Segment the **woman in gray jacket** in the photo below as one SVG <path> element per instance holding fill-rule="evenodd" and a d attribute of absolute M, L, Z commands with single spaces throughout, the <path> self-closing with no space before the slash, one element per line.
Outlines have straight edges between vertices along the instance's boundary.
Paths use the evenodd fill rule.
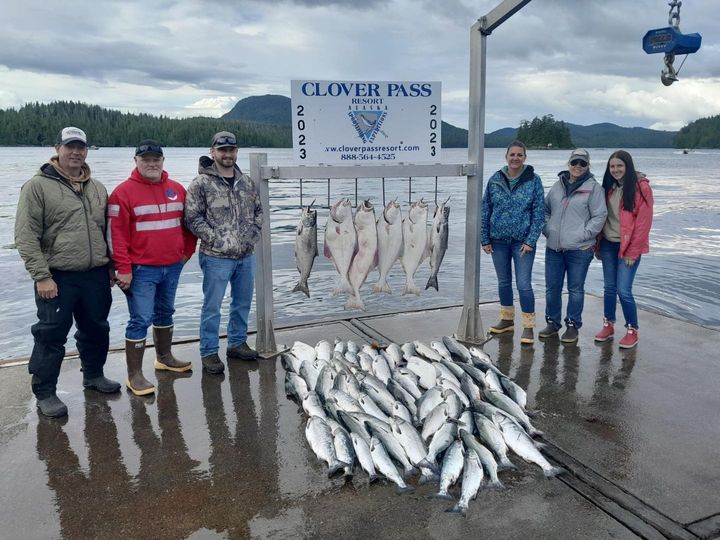
<path fill-rule="evenodd" d="M 567 274 L 568 301 L 565 320 L 566 330 L 561 337 L 563 343 L 572 343 L 578 341 L 578 330 L 582 325 L 582 313 L 584 305 L 584 284 L 593 253 L 596 237 L 602 229 L 607 213 L 604 191 L 589 170 L 590 162 L 588 150 L 577 149 L 572 152 L 568 161 L 568 169 L 559 173 L 559 179 L 550 190 L 545 199 L 545 227 L 542 233 L 547 237 L 545 257 L 546 303 L 545 317 L 548 325 L 538 334 L 541 339 L 557 335 L 562 325 L 562 289 Z"/>

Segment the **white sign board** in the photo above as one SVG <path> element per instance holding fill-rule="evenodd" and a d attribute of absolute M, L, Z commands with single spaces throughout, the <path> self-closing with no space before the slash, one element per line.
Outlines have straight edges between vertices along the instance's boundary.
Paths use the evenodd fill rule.
<path fill-rule="evenodd" d="M 420 81 L 336 81 L 294 80 L 291 84 L 294 156 L 298 164 L 360 164 L 440 162 L 441 138 L 441 83 Z"/>

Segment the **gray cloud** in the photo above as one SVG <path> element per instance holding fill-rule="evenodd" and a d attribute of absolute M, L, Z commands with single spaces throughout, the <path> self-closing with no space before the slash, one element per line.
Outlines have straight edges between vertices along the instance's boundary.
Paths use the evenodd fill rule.
<path fill-rule="evenodd" d="M 68 0 L 62 5 L 36 0 L 3 6 L 4 30 L 0 35 L 0 87 L 13 99 L 50 101 L 57 98 L 58 76 L 73 78 L 79 86 L 88 81 L 100 82 L 108 91 L 97 100 L 123 107 L 128 100 L 117 87 L 131 84 L 135 104 L 143 88 L 173 92 L 176 108 L 185 89 L 191 89 L 184 107 L 201 98 L 228 95 L 245 96 L 262 91 L 288 94 L 290 78 L 394 79 L 441 80 L 447 98 L 443 112 L 462 125 L 466 120 L 470 25 L 501 0 L 367 0 L 281 0 L 275 1 L 243 0 L 226 7 L 207 0 L 157 0 L 151 6 L 134 0 L 110 0 L 99 4 L 84 0 Z M 719 43 L 720 3 L 715 0 L 694 0 L 682 6 L 681 27 L 684 32 L 702 32 L 704 43 L 700 53 L 690 56 L 681 72 L 681 82 L 670 91 L 659 86 L 662 55 L 647 56 L 641 49 L 641 37 L 648 29 L 667 25 L 667 5 L 656 0 L 535 0 L 507 21 L 488 38 L 488 124 L 516 125 L 520 119 L 549 112 L 582 124 L 584 119 L 648 125 L 654 120 L 637 105 L 630 113 L 615 102 L 630 99 L 682 99 L 681 84 L 702 78 L 720 78 Z M 24 72 L 46 75 L 47 85 L 22 93 L 10 85 L 11 75 Z M 148 112 L 167 111 L 169 105 L 147 98 Z M 719 93 L 717 80 L 706 87 Z M 667 117 L 658 113 L 657 122 Z M 621 87 L 625 97 L 617 97 Z"/>

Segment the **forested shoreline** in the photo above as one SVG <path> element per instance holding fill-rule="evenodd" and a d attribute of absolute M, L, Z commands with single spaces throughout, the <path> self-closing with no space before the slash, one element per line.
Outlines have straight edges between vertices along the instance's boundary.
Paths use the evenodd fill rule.
<path fill-rule="evenodd" d="M 216 131 L 227 130 L 236 134 L 240 147 L 289 148 L 293 145 L 289 118 L 285 120 L 288 98 L 283 96 L 254 96 L 240 101 L 238 105 L 246 103 L 241 112 L 244 118 L 232 117 L 233 110 L 220 118 L 200 117 L 184 118 L 128 113 L 73 101 L 58 101 L 47 104 L 31 103 L 17 109 L 0 110 L 0 146 L 49 146 L 55 144 L 55 137 L 62 126 L 75 125 L 85 130 L 92 145 L 107 147 L 121 147 L 134 146 L 140 139 L 153 138 L 170 147 L 208 147 L 212 136 Z M 720 115 L 700 119 L 690 123 L 677 133 L 636 127 L 627 128 L 608 123 L 581 126 L 557 120 L 550 114 L 529 121 L 523 120 L 517 129 L 504 128 L 485 135 L 486 147 L 503 147 L 516 138 L 523 140 L 529 147 L 563 149 L 577 146 L 631 148 L 643 147 L 720 148 Z M 442 122 L 442 148 L 467 147 L 467 130 Z M 281 123 L 269 123 L 268 118 L 273 119 Z"/>
<path fill-rule="evenodd" d="M 213 133 L 226 129 L 236 134 L 240 147 L 291 147 L 291 133 L 287 127 L 243 121 L 201 117 L 175 119 L 163 116 L 154 116 L 147 114 L 132 114 L 76 102 L 59 101 L 48 104 L 28 104 L 17 110 L 0 110 L 0 146 L 45 146 L 55 144 L 57 133 L 65 126 L 74 125 L 85 130 L 91 145 L 115 147 L 133 146 L 142 139 L 153 138 L 170 147 L 209 147 Z"/>

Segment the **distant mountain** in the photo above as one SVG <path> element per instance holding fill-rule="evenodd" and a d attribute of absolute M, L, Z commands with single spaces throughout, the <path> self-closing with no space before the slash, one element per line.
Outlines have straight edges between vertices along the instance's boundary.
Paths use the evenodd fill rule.
<path fill-rule="evenodd" d="M 221 117 L 222 119 L 247 121 L 259 123 L 287 126 L 291 125 L 292 120 L 291 115 L 291 99 L 285 96 L 268 94 L 261 96 L 253 96 L 239 100 L 232 109 Z"/>
<path fill-rule="evenodd" d="M 627 128 L 610 123 L 601 123 L 588 126 L 577 125 L 568 123 L 572 140 L 577 147 L 607 148 L 674 148 L 674 140 L 678 132 L 670 131 L 661 131 L 638 127 Z"/>
<path fill-rule="evenodd" d="M 268 94 L 263 96 L 252 96 L 241 100 L 227 113 L 220 118 L 227 120 L 236 120 L 281 126 L 289 128 L 292 123 L 291 99 L 285 96 Z M 443 121 L 442 126 L 442 147 L 467 147 L 467 130 L 456 127 Z"/>

